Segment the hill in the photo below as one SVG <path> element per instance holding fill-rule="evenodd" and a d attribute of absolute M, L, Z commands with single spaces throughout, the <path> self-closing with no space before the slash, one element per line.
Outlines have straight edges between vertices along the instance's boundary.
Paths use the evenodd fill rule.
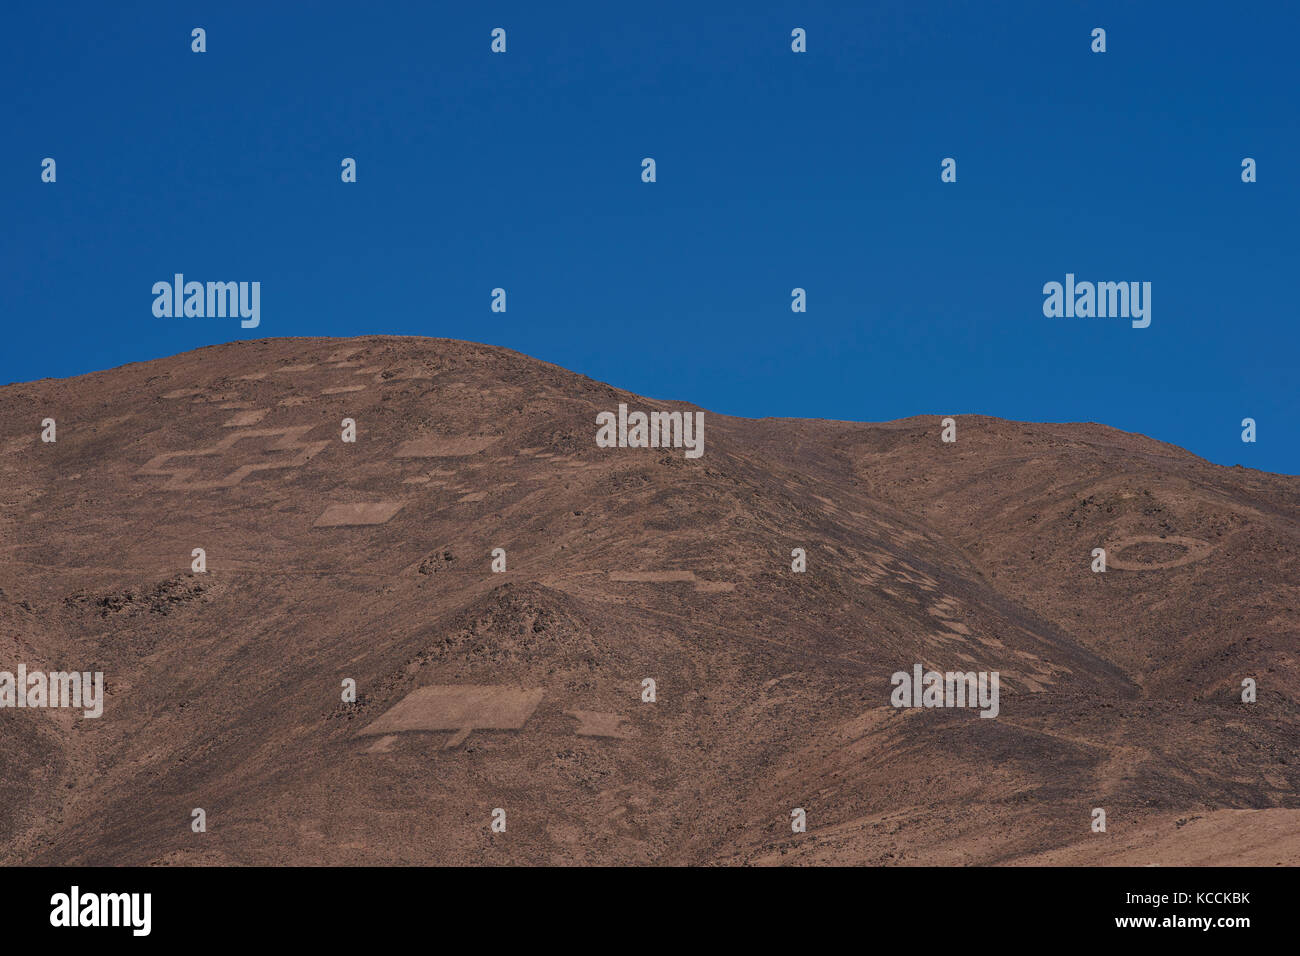
<path fill-rule="evenodd" d="M 1174 446 L 1093 424 L 1029 424 L 956 414 L 957 442 L 942 442 L 939 414 L 885 423 L 739 419 L 704 411 L 704 449 L 597 447 L 599 413 L 703 410 L 632 394 L 503 349 L 433 338 L 248 340 L 80 377 L 0 387 L 0 670 L 103 672 L 103 716 L 56 708 L 0 708 L 0 862 L 8 864 L 624 864 L 1294 863 L 1300 853 L 1297 663 L 1300 479 L 1212 465 Z M 1000 674 L 998 709 L 892 707 L 893 674 L 923 669 Z M 1094 807 L 1106 810 L 1107 832 L 1090 832 Z M 792 809 L 806 811 L 807 833 L 791 832 Z M 1258 701 L 1242 703 L 1243 679 L 1258 682 Z M 1093 548 L 1106 549 L 1108 571 L 1093 572 Z M 55 419 L 57 441 L 41 441 L 43 419 Z M 205 810 L 206 833 L 191 829 L 193 809 Z M 807 571 L 792 571 L 793 549 L 804 549 Z M 496 808 L 506 811 L 505 833 L 490 828 Z"/>

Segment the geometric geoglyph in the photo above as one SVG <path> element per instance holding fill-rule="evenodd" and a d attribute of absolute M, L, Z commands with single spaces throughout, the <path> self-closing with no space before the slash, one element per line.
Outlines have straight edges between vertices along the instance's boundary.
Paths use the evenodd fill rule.
<path fill-rule="evenodd" d="M 581 736 L 591 736 L 627 739 L 634 736 L 625 725 L 627 718 L 619 713 L 576 710 L 565 710 L 565 715 L 574 717 L 579 722 L 575 732 Z"/>
<path fill-rule="evenodd" d="M 694 583 L 696 592 L 709 593 L 729 592 L 735 590 L 735 583 L 726 581 L 700 580 L 692 570 L 667 570 L 665 571 L 612 571 L 608 573 L 609 579 L 614 582 L 643 583 Z"/>
<path fill-rule="evenodd" d="M 314 522 L 314 527 L 362 526 L 383 524 L 401 509 L 403 502 L 374 502 L 372 503 L 351 503 L 330 505 Z"/>
<path fill-rule="evenodd" d="M 414 690 L 364 729 L 358 735 L 385 735 L 403 732 L 430 731 L 457 731 L 444 746 L 453 747 L 460 743 L 475 729 L 519 730 L 524 725 L 542 699 L 544 690 L 497 685 L 429 685 Z"/>
<path fill-rule="evenodd" d="M 489 436 L 428 436 L 403 442 L 394 454 L 394 458 L 418 458 L 465 457 L 473 455 L 489 447 L 496 442 L 497 438 Z"/>
<path fill-rule="evenodd" d="M 316 425 L 241 430 L 231 433 L 209 448 L 164 453 L 156 456 L 144 465 L 136 474 L 166 476 L 170 479 L 161 487 L 165 490 L 180 490 L 199 491 L 236 486 L 247 476 L 258 471 L 300 467 L 326 447 L 329 441 L 303 442 L 302 438 Z M 266 448 L 276 453 L 271 459 L 243 464 L 219 479 L 204 481 L 189 481 L 199 468 L 168 466 L 173 459 L 197 458 L 226 455 L 238 442 L 255 438 L 278 438 Z"/>
<path fill-rule="evenodd" d="M 666 571 L 609 571 L 609 580 L 616 582 L 663 583 L 676 582 L 693 582 L 698 581 L 693 570 L 668 570 Z"/>

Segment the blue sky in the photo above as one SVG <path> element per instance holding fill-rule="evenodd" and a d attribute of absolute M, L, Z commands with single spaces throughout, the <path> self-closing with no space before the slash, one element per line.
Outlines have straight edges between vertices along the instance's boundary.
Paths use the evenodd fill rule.
<path fill-rule="evenodd" d="M 880 421 L 916 414 L 980 413 L 1030 421 L 1095 421 L 1176 443 L 1216 462 L 1300 474 L 1295 417 L 1297 214 L 1297 10 L 1292 4 L 908 3 L 424 4 L 159 3 L 7 5 L 0 30 L 6 148 L 0 152 L 4 332 L 0 382 L 72 375 L 245 337 L 385 333 L 442 336 L 503 345 L 652 397 L 689 400 L 715 412 Z M 1152 326 L 1135 330 L 1123 319 L 1045 318 L 1042 285 L 1070 272 L 1082 280 L 1152 282 Z M 198 281 L 261 281 L 261 326 L 245 331 L 234 319 L 154 317 L 152 285 L 178 272 Z M 492 28 L 507 29 L 507 53 L 489 52 Z M 342 157 L 357 159 L 358 182 L 340 182 Z M 790 312 L 792 288 L 807 289 L 808 313 Z M 942 158 L 957 159 L 957 183 L 940 183 Z M 507 289 L 507 313 L 489 311 L 492 288 Z M 790 52 L 792 28 L 807 30 L 808 53 Z M 1242 418 L 1257 419 L 1258 443 L 1240 441 Z M 1090 52 L 1092 28 L 1107 29 L 1107 53 Z M 191 53 L 191 28 L 207 30 L 207 53 Z M 1258 183 L 1241 182 L 1242 158 L 1258 161 Z M 641 182 L 641 158 L 656 158 L 657 183 Z M 41 183 L 42 158 L 57 160 L 57 183 Z"/>

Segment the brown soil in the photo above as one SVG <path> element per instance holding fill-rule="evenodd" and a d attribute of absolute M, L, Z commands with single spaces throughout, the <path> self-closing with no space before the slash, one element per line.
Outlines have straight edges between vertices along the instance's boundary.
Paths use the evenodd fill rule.
<path fill-rule="evenodd" d="M 1177 447 L 1094 424 L 1028 424 L 957 414 L 958 442 L 942 444 L 939 414 L 886 423 L 737 419 L 706 412 L 705 454 L 596 447 L 597 412 L 690 407 L 643 398 L 503 349 L 430 338 L 255 339 L 81 377 L 0 387 L 0 670 L 103 670 L 107 700 L 99 720 L 66 710 L 0 708 L 0 864 L 408 863 L 1293 864 L 1300 860 L 1300 666 L 1300 479 L 1212 465 Z M 892 674 L 914 666 L 1001 673 L 1000 713 L 889 707 Z M 43 418 L 57 419 L 58 442 L 39 441 Z M 1090 571 L 1094 547 L 1107 548 L 1108 572 Z M 794 807 L 807 810 L 808 832 L 790 832 Z M 1090 832 L 1093 808 L 1106 809 L 1107 833 Z M 1258 682 L 1258 702 L 1241 702 L 1242 679 Z M 192 549 L 206 550 L 207 573 L 191 573 Z M 194 807 L 207 810 L 207 833 L 190 830 Z M 357 443 L 340 441 L 343 418 L 356 420 Z M 791 572 L 793 548 L 806 550 L 807 572 Z M 505 834 L 489 828 L 496 807 L 508 812 Z M 493 549 L 506 550 L 507 571 L 492 572 Z M 351 678 L 359 696 L 344 704 L 341 683 Z"/>

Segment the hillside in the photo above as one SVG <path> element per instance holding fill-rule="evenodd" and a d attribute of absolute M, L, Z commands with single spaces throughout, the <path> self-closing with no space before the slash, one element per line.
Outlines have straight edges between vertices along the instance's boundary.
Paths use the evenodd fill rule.
<path fill-rule="evenodd" d="M 704 450 L 597 447 L 596 415 L 619 410 L 697 411 L 693 405 L 643 398 L 504 349 L 430 338 L 256 339 L 84 376 L 0 387 L 0 669 L 103 671 L 103 717 L 56 709 L 0 709 L 0 864 L 741 864 L 1293 863 L 1300 858 L 1300 666 L 1300 479 L 1212 465 L 1174 446 L 1094 424 L 1028 424 L 957 414 L 957 442 L 941 443 L 939 414 L 880 424 L 725 417 L 704 410 Z M 999 712 L 890 707 L 891 675 L 914 667 L 1000 673 Z M 791 809 L 806 809 L 808 832 L 791 833 Z M 1257 680 L 1258 702 L 1241 703 L 1241 681 Z M 1096 807 L 1107 810 L 1107 833 L 1089 832 Z M 1095 547 L 1107 549 L 1108 571 L 1090 570 Z M 506 833 L 491 832 L 493 809 L 507 811 Z M 793 548 L 806 550 L 807 572 L 791 571 Z M 207 832 L 191 830 L 192 809 L 206 810 Z M 57 442 L 40 441 L 45 418 L 56 420 Z M 343 680 L 356 681 L 356 703 L 341 700 Z M 206 552 L 206 572 L 191 571 L 194 548 Z M 656 701 L 642 701 L 643 679 L 655 680 Z M 340 439 L 346 418 L 355 420 L 356 442 Z"/>

